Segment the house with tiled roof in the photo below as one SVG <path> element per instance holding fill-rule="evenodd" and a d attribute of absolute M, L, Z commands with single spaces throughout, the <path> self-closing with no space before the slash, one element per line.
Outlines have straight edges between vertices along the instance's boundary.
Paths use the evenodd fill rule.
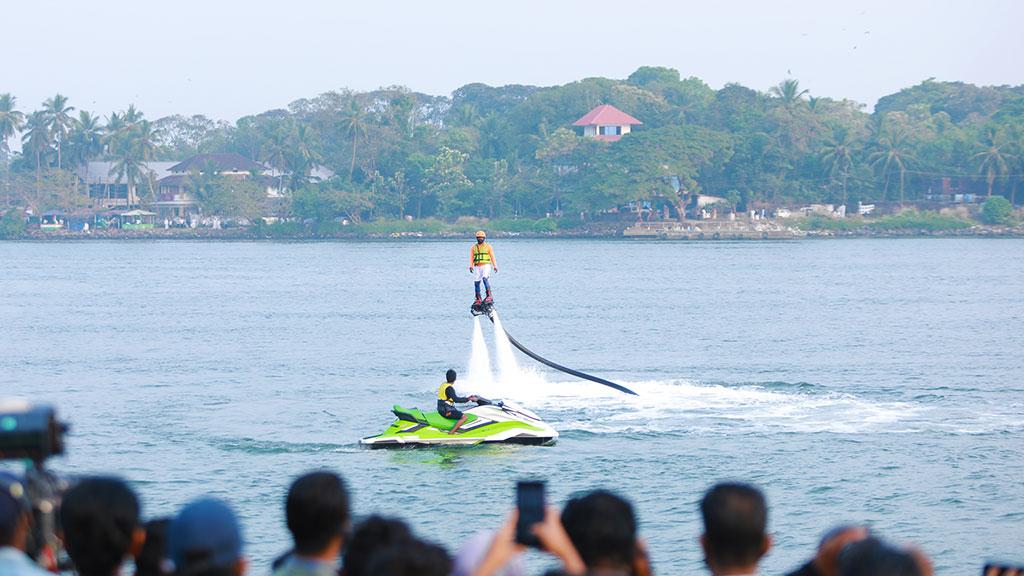
<path fill-rule="evenodd" d="M 633 126 L 643 124 L 639 120 L 609 104 L 604 104 L 596 107 L 575 122 L 572 126 L 583 127 L 583 136 L 595 138 L 602 141 L 613 142 L 619 140 L 623 135 L 628 134 Z"/>
<path fill-rule="evenodd" d="M 231 179 L 244 180 L 252 178 L 254 174 L 259 178 L 263 178 L 262 173 L 267 170 L 266 166 L 236 153 L 212 153 L 195 155 L 168 168 L 169 175 L 159 180 L 156 201 L 149 205 L 158 213 L 160 218 L 186 218 L 199 212 L 200 204 L 189 189 L 189 179 L 191 173 L 203 174 L 210 169 L 215 174 Z"/>
<path fill-rule="evenodd" d="M 139 198 L 148 195 L 150 182 L 155 182 L 170 174 L 170 169 L 177 163 L 154 161 L 139 163 L 139 175 L 136 183 L 130 184 L 123 173 L 119 175 L 115 169 L 116 163 L 109 161 L 88 161 L 77 168 L 76 173 L 89 197 L 89 205 L 95 209 L 128 209 L 139 206 Z"/>

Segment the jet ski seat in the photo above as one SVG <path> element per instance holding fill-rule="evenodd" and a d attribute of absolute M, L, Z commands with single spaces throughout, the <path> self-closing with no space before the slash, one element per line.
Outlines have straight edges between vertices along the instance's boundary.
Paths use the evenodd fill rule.
<path fill-rule="evenodd" d="M 441 430 L 449 430 L 455 425 L 456 420 L 443 417 L 437 411 L 424 412 L 416 408 L 410 409 L 405 409 L 398 405 L 394 405 L 392 411 L 400 420 L 422 424 Z M 477 419 L 477 415 L 467 414 L 466 424 L 467 424 Z"/>
<path fill-rule="evenodd" d="M 392 411 L 398 419 L 406 421 L 424 424 L 427 424 L 427 420 L 423 413 L 418 409 L 415 408 L 411 409 L 405 409 L 398 405 L 394 405 Z"/>
<path fill-rule="evenodd" d="M 425 413 L 426 419 L 429 425 L 440 430 L 450 430 L 458 420 L 446 418 L 435 411 Z M 478 418 L 473 414 L 465 414 L 466 418 L 464 425 L 474 421 Z"/>

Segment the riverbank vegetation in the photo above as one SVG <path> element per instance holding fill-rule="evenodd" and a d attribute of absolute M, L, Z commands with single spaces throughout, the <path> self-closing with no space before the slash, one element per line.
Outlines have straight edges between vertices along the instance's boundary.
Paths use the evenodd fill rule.
<path fill-rule="evenodd" d="M 11 94 L 0 94 L 0 197 L 1 206 L 78 212 L 88 208 L 76 171 L 89 160 L 107 160 L 113 178 L 139 187 L 143 207 L 156 193 L 147 161 L 182 160 L 198 153 L 233 152 L 265 164 L 287 195 L 276 214 L 326 226 L 342 221 L 371 230 L 381 227 L 398 232 L 430 232 L 419 221 L 430 217 L 452 223 L 462 216 L 484 217 L 533 231 L 564 214 L 589 220 L 633 203 L 679 208 L 679 190 L 723 197 L 726 211 L 826 203 L 855 207 L 858 202 L 890 205 L 953 202 L 955 198 L 1001 196 L 1016 205 L 1024 166 L 1024 86 L 981 87 L 963 83 L 929 80 L 880 99 L 869 114 L 861 103 L 810 94 L 792 78 L 764 92 L 732 83 L 717 90 L 668 68 L 642 67 L 625 79 L 590 78 L 554 87 L 465 85 L 448 97 L 431 96 L 395 86 L 368 92 L 332 91 L 230 123 L 199 116 L 175 115 L 151 120 L 135 107 L 107 113 L 77 109 L 74 100 L 58 94 L 37 106 L 24 106 Z M 249 194 L 207 175 L 189 178 L 187 185 L 209 213 L 251 218 L 266 210 Z M 601 103 L 609 103 L 644 122 L 616 143 L 584 137 L 571 126 L 576 119 Z"/>

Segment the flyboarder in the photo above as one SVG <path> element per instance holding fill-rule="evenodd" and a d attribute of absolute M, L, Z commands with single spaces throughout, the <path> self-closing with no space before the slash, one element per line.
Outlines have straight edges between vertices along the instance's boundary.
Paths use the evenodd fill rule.
<path fill-rule="evenodd" d="M 496 274 L 498 270 L 492 247 L 486 241 L 486 233 L 482 230 L 476 232 L 476 242 L 471 249 L 471 259 L 470 272 L 474 274 L 474 282 L 476 299 L 473 306 L 479 306 L 483 304 L 493 304 L 492 294 L 489 279 L 492 269 Z M 482 280 L 486 290 L 486 298 L 481 301 L 480 285 Z"/>
<path fill-rule="evenodd" d="M 448 433 L 453 435 L 466 420 L 466 416 L 455 407 L 455 403 L 476 402 L 479 398 L 473 394 L 467 397 L 459 397 L 454 389 L 454 385 L 457 375 L 455 369 L 449 369 L 446 373 L 446 381 L 441 384 L 438 391 L 437 408 L 438 413 L 445 418 L 458 421 Z"/>

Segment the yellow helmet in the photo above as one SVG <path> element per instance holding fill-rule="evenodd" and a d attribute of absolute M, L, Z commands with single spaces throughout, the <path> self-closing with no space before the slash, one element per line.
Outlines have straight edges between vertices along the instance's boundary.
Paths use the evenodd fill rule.
<path fill-rule="evenodd" d="M 480 238 L 486 238 L 486 233 L 482 230 L 476 232 L 475 237 Z"/>

